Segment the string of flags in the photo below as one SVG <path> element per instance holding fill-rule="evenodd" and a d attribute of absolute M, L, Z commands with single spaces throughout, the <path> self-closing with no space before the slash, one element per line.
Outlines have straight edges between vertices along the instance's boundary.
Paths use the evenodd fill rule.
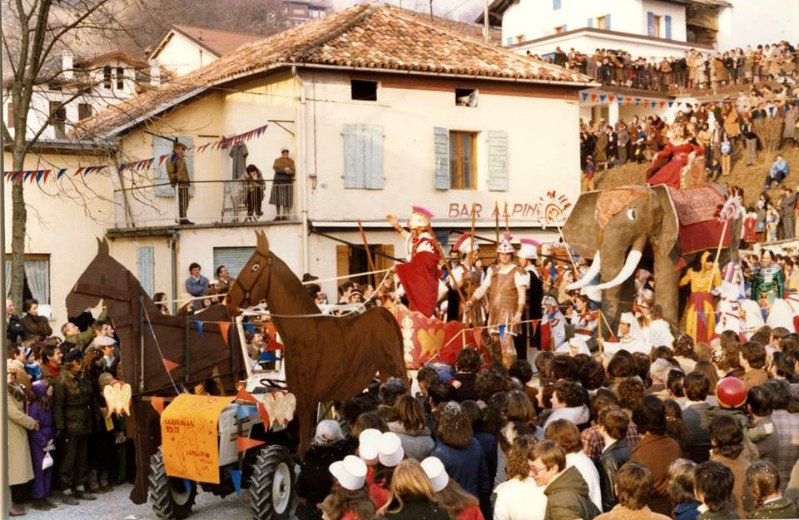
<path fill-rule="evenodd" d="M 25 182 L 42 184 L 51 179 L 58 181 L 65 175 L 76 177 L 100 173 L 109 169 L 111 165 L 98 165 L 73 168 L 58 168 L 27 170 L 5 171 L 2 176 L 6 182 Z M 253 139 L 259 138 L 267 131 L 268 123 L 261 126 L 240 134 L 218 140 L 204 145 L 187 147 L 187 152 L 202 153 L 208 151 L 226 150 L 233 146 L 248 142 Z M 157 161 L 159 168 L 166 159 L 172 155 L 171 151 L 170 153 L 137 161 L 122 163 L 117 166 L 120 173 L 126 170 L 132 170 L 138 172 L 149 170 Z"/>
<path fill-rule="evenodd" d="M 609 104 L 614 104 L 629 106 L 639 106 L 655 108 L 663 108 L 667 107 L 672 108 L 676 103 L 678 108 L 684 105 L 691 104 L 679 101 L 647 98 L 638 97 L 606 94 L 594 92 L 582 92 L 581 95 L 582 102 L 588 102 L 589 98 L 592 103 Z"/>

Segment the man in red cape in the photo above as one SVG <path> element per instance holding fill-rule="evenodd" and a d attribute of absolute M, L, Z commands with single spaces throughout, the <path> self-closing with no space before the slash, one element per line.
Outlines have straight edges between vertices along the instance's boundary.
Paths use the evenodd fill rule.
<path fill-rule="evenodd" d="M 402 236 L 406 245 L 406 263 L 396 265 L 396 271 L 408 300 L 410 310 L 419 312 L 427 317 L 433 317 L 438 299 L 439 277 L 439 270 L 438 266 L 440 259 L 439 249 L 430 231 L 430 220 L 433 216 L 431 212 L 425 208 L 418 206 L 413 206 L 411 215 L 408 222 L 409 232 L 400 226 L 396 217 L 392 215 L 387 215 L 387 220 Z"/>

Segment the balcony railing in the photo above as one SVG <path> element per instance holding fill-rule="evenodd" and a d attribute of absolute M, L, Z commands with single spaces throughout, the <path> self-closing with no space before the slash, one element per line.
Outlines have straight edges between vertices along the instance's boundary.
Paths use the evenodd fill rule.
<path fill-rule="evenodd" d="M 233 181 L 193 181 L 189 186 L 188 203 L 185 218 L 180 218 L 178 190 L 167 183 L 151 184 L 114 190 L 114 222 L 116 229 L 158 227 L 193 224 L 203 225 L 244 223 L 251 221 L 295 221 L 297 213 L 291 202 L 295 201 L 293 184 L 273 186 L 272 181 L 264 181 L 259 190 L 239 180 Z M 282 204 L 277 206 L 272 203 Z"/>

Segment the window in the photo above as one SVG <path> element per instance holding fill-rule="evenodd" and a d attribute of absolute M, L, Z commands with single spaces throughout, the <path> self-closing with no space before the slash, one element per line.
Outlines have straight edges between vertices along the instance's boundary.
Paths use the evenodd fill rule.
<path fill-rule="evenodd" d="M 374 81 L 358 80 L 351 80 L 351 100 L 368 101 L 377 101 L 377 96 L 378 82 Z"/>
<path fill-rule="evenodd" d="M 205 275 L 210 279 L 215 279 L 216 275 L 216 269 L 221 266 L 225 266 L 228 270 L 232 278 L 237 277 L 244 266 L 255 251 L 255 247 L 213 247 L 213 269 Z"/>
<path fill-rule="evenodd" d="M 597 17 L 597 28 L 600 29 L 607 29 L 607 20 L 605 16 L 599 16 L 601 17 Z"/>
<path fill-rule="evenodd" d="M 59 102 L 51 101 L 50 104 L 50 123 L 54 129 L 55 133 L 55 138 L 60 139 L 66 139 L 66 122 L 67 116 L 66 107 Z"/>
<path fill-rule="evenodd" d="M 559 34 L 563 33 L 567 31 L 567 25 L 562 25 L 554 28 L 555 34 Z"/>
<path fill-rule="evenodd" d="M 670 15 L 666 15 L 664 18 L 665 38 L 668 39 L 672 39 L 672 19 Z"/>
<path fill-rule="evenodd" d="M 515 44 L 519 44 L 524 42 L 524 34 L 519 34 L 521 35 L 516 35 L 514 38 L 514 42 Z"/>
<path fill-rule="evenodd" d="M 478 98 L 477 97 L 478 93 L 476 89 L 455 89 L 455 102 L 457 106 L 473 107 L 477 107 Z"/>
<path fill-rule="evenodd" d="M 80 122 L 92 116 L 93 111 L 91 105 L 87 103 L 78 103 L 78 116 Z"/>
<path fill-rule="evenodd" d="M 365 247 L 358 245 L 337 245 L 336 250 L 336 261 L 337 277 L 349 276 L 371 271 Z M 371 257 L 376 269 L 380 270 L 390 268 L 395 262 L 394 257 L 394 246 L 387 244 L 370 244 L 369 248 Z M 374 277 L 368 275 L 364 276 L 356 276 L 349 279 L 362 285 L 375 285 Z M 327 294 L 329 303 L 336 303 L 340 297 L 336 294 Z"/>
<path fill-rule="evenodd" d="M 654 16 L 653 17 L 653 32 L 652 36 L 655 37 L 659 38 L 661 35 L 660 27 L 661 25 L 661 16 L 657 15 L 656 15 Z"/>
<path fill-rule="evenodd" d="M 553 10 L 557 10 L 561 9 L 561 0 L 553 0 Z"/>
<path fill-rule="evenodd" d="M 35 298 L 39 301 L 40 305 L 47 305 L 51 303 L 50 286 L 50 260 L 49 255 L 25 255 L 24 264 L 24 276 L 23 299 Z M 11 280 L 11 255 L 6 255 L 5 269 L 6 275 L 6 283 L 5 294 L 9 295 Z"/>
<path fill-rule="evenodd" d="M 103 88 L 111 90 L 112 72 L 110 66 L 103 66 Z"/>
<path fill-rule="evenodd" d="M 384 134 L 382 125 L 350 124 L 344 124 L 342 133 L 344 150 L 344 173 L 343 177 L 345 189 L 383 189 L 384 185 L 383 162 L 383 142 Z"/>
<path fill-rule="evenodd" d="M 124 90 L 124 80 L 125 78 L 124 73 L 124 69 L 121 67 L 117 67 L 116 72 L 116 89 L 119 90 Z"/>
<path fill-rule="evenodd" d="M 451 189 L 476 189 L 476 133 L 471 132 L 451 131 L 449 136 L 450 146 L 450 185 Z"/>
<path fill-rule="evenodd" d="M 14 128 L 14 107 L 13 102 L 10 101 L 7 105 L 6 120 L 6 124 L 9 129 Z"/>

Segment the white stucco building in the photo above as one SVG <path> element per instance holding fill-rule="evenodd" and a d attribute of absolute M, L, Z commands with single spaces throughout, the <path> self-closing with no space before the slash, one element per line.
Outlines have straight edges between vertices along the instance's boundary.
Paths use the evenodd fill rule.
<path fill-rule="evenodd" d="M 189 263 L 199 262 L 210 279 L 221 263 L 235 274 L 254 249 L 254 229 L 265 230 L 273 250 L 299 275 L 307 271 L 326 279 L 369 270 L 357 224 L 363 224 L 377 268 L 385 268 L 405 256 L 403 242 L 384 217 L 391 212 L 405 221 L 414 203 L 428 207 L 435 215 L 433 225 L 445 247 L 472 228 L 470 209 L 476 208 L 475 225 L 486 257 L 493 251 L 497 206 L 501 231 L 508 227 L 516 240 L 524 236 L 553 241 L 559 238 L 553 223 L 562 221 L 580 192 L 577 92 L 588 84 L 588 78 L 466 37 L 396 7 L 363 4 L 248 45 L 181 79 L 132 99 L 83 123 L 80 137 L 102 137 L 108 157 L 80 158 L 82 165 L 156 158 L 152 167 L 68 179 L 70 189 L 98 191 L 90 205 L 94 219 L 85 227 L 77 225 L 82 206 L 64 198 L 52 205 L 45 202 L 57 192 L 54 185 L 26 185 L 31 203 L 42 203 L 29 226 L 26 254 L 47 260 L 51 302 L 55 312 L 55 328 L 65 321 L 64 298 L 97 251 L 95 237 L 103 235 L 110 239 L 111 253 L 137 276 L 148 294 L 163 291 L 171 298 L 181 298 Z M 177 225 L 172 188 L 153 186 L 165 178 L 157 157 L 169 151 L 171 138 L 200 147 L 265 125 L 267 131 L 249 141 L 246 162 L 259 166 L 270 182 L 272 162 L 288 146 L 298 168 L 293 188 L 294 209 L 288 220 L 274 222 L 274 207 L 263 201 L 264 216 L 259 222 L 243 222 L 245 208 L 229 204 L 238 186 L 232 182 L 230 149 L 192 150 L 188 159 L 194 182 L 188 217 L 195 225 Z M 326 281 L 324 290 L 335 300 L 336 281 Z"/>

